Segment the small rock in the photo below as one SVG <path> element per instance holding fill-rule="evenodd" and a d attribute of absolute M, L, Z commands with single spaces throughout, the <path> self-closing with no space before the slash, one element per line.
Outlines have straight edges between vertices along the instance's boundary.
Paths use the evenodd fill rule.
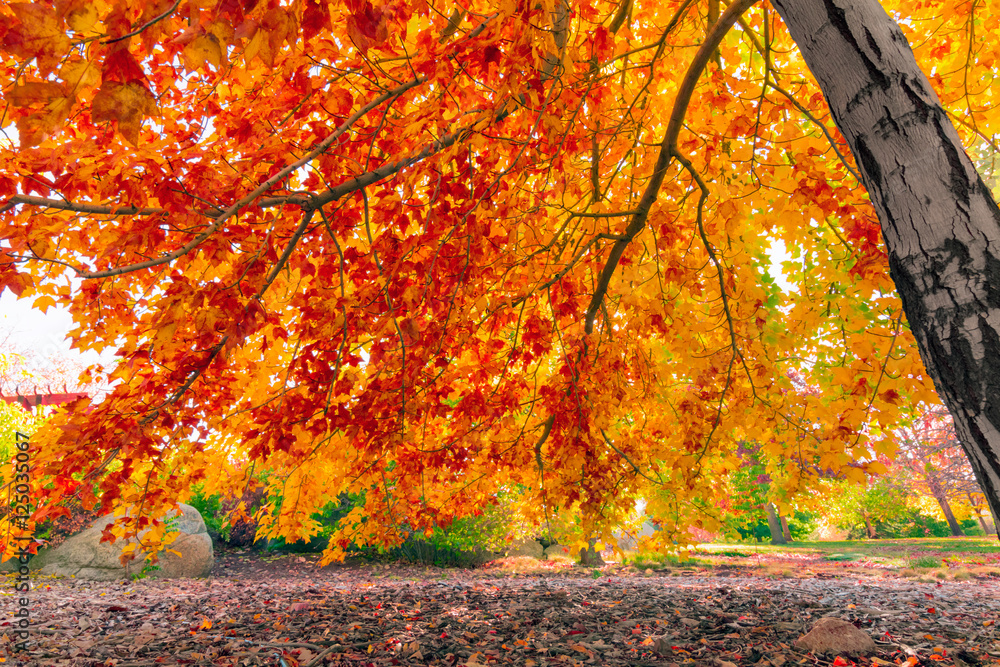
<path fill-rule="evenodd" d="M 803 625 L 801 623 L 789 622 L 777 622 L 773 625 L 778 629 L 784 631 L 799 631 Z"/>
<path fill-rule="evenodd" d="M 544 550 L 541 544 L 536 539 L 524 539 L 513 544 L 507 554 L 514 557 L 521 556 L 531 557 L 541 560 L 544 556 Z"/>
<path fill-rule="evenodd" d="M 553 544 L 543 550 L 544 558 L 550 560 L 556 557 L 562 557 L 569 558 L 569 548 L 558 544 Z"/>
<path fill-rule="evenodd" d="M 695 619 L 687 618 L 681 618 L 680 623 L 688 627 L 696 627 L 700 626 L 700 621 Z"/>
<path fill-rule="evenodd" d="M 876 645 L 870 636 L 857 628 L 852 624 L 836 618 L 825 617 L 818 620 L 809 632 L 794 642 L 796 647 L 816 653 L 829 653 L 838 655 L 842 654 L 854 656 L 868 654 L 876 651 Z"/>

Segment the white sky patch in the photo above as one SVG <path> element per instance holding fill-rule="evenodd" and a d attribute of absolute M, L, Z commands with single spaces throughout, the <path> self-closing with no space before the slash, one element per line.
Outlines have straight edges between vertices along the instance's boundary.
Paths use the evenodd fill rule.
<path fill-rule="evenodd" d="M 797 288 L 788 281 L 782 268 L 782 264 L 792 259 L 782 240 L 778 239 L 774 239 L 771 243 L 770 250 L 767 252 L 771 262 L 768 272 L 778 286 L 785 292 L 796 292 Z"/>
<path fill-rule="evenodd" d="M 39 359 L 47 360 L 62 358 L 89 366 L 102 361 L 102 356 L 93 350 L 83 351 L 72 349 L 68 334 L 76 326 L 68 310 L 60 306 L 52 306 L 44 313 L 32 307 L 33 298 L 18 300 L 8 289 L 0 293 L 0 337 L 5 338 L 12 347 L 22 352 L 34 352 Z M 113 355 L 107 354 L 103 361 L 107 362 L 113 359 Z"/>

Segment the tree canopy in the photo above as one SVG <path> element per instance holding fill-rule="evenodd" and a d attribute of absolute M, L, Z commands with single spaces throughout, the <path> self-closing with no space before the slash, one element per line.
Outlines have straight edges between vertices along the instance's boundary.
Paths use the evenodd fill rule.
<path fill-rule="evenodd" d="M 689 525 L 715 528 L 742 441 L 755 443 L 778 507 L 825 475 L 862 480 L 889 450 L 906 405 L 936 400 L 891 280 L 879 226 L 847 145 L 830 118 L 823 96 L 775 10 L 765 3 L 676 0 L 471 0 L 463 3 L 420 0 L 149 0 L 0 3 L 3 132 L 0 144 L 0 284 L 43 309 L 59 303 L 73 312 L 77 347 L 116 353 L 116 362 L 87 372 L 114 389 L 101 401 L 81 400 L 51 420 L 34 440 L 39 518 L 70 493 L 155 513 L 202 482 L 209 491 L 243 489 L 262 470 L 285 501 L 263 525 L 267 534 L 308 537 L 311 513 L 346 491 L 364 496 L 327 553 L 336 558 L 350 542 L 393 542 L 401 529 L 423 530 L 491 503 L 500 491 L 520 490 L 530 519 L 568 508 L 584 517 L 580 537 L 601 537 L 641 499 L 662 523 L 661 540 L 685 542 Z M 887 1 L 942 103 L 988 176 L 997 120 L 991 89 L 1000 18 L 976 3 Z"/>

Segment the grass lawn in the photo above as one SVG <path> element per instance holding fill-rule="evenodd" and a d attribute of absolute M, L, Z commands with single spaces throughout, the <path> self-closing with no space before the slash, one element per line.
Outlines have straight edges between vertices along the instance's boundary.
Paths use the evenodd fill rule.
<path fill-rule="evenodd" d="M 995 537 L 967 537 L 959 538 L 897 539 L 854 541 L 797 542 L 786 545 L 773 545 L 769 543 L 701 544 L 692 552 L 690 561 L 682 562 L 673 557 L 654 554 L 629 554 L 625 562 L 637 568 L 654 567 L 700 567 L 709 568 L 726 567 L 757 568 L 777 574 L 799 570 L 804 572 L 820 569 L 851 569 L 878 570 L 907 576 L 945 578 L 962 578 L 981 575 L 1000 576 L 1000 544 Z"/>

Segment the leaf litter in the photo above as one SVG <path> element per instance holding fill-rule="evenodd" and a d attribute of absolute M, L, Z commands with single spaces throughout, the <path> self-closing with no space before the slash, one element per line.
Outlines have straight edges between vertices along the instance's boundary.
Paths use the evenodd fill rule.
<path fill-rule="evenodd" d="M 813 572 L 811 578 L 774 578 L 739 570 L 605 568 L 600 570 L 565 567 L 517 575 L 501 569 L 451 570 L 413 566 L 343 565 L 318 568 L 308 558 L 291 556 L 267 561 L 224 555 L 218 558 L 213 578 L 205 580 L 145 580 L 128 583 L 39 578 L 30 594 L 31 634 L 28 653 L 14 651 L 13 616 L 0 620 L 0 652 L 6 663 L 28 667 L 139 667 L 168 665 L 318 667 L 322 665 L 366 666 L 401 665 L 522 665 L 526 667 L 604 665 L 639 665 L 736 667 L 851 666 L 995 667 L 1000 664 L 1000 579 L 986 576 L 967 581 L 920 582 L 877 572 Z M 874 654 L 856 656 L 809 652 L 795 644 L 820 618 L 839 618 L 868 633 L 877 645 Z M 14 590 L 9 581 L 1 593 L 12 601 Z"/>

